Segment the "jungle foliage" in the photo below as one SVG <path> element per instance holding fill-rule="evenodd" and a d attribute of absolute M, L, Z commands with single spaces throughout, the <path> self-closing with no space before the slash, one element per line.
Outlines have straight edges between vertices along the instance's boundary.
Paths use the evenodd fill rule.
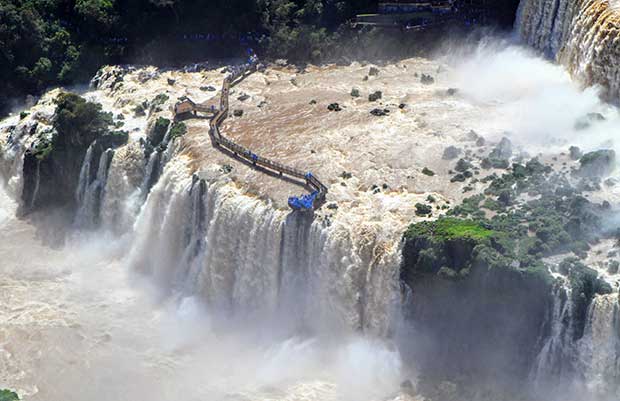
<path fill-rule="evenodd" d="M 86 82 L 101 65 L 115 63 L 159 63 L 170 64 L 216 57 L 234 57 L 244 55 L 248 47 L 259 48 L 265 55 L 293 60 L 317 60 L 338 40 L 340 27 L 356 13 L 374 10 L 377 1 L 367 0 L 354 1 L 331 0 L 5 0 L 0 3 L 0 77 L 0 109 L 8 107 L 9 99 L 27 94 L 36 94 L 50 86 Z"/>

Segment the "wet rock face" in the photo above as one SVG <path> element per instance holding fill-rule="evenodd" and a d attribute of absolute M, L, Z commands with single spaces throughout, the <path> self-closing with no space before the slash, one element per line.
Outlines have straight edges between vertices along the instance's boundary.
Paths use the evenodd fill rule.
<path fill-rule="evenodd" d="M 506 261 L 492 257 L 491 232 L 471 222 L 459 227 L 459 223 L 454 224 L 454 233 L 437 226 L 406 233 L 401 270 L 401 278 L 411 290 L 411 304 L 406 306 L 407 319 L 413 323 L 416 338 L 411 354 L 420 368 L 430 376 L 454 378 L 463 375 L 474 375 L 480 378 L 491 377 L 500 373 L 516 380 L 525 380 L 530 367 L 537 354 L 537 344 L 551 299 L 550 284 L 535 275 L 525 274 Z"/>

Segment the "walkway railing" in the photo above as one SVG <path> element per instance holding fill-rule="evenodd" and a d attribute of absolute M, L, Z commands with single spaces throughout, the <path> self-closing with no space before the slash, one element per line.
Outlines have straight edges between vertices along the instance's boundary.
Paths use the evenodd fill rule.
<path fill-rule="evenodd" d="M 256 70 L 258 65 L 258 59 L 253 55 L 243 66 L 230 67 L 230 72 L 224 79 L 221 92 L 219 110 L 211 109 L 214 114 L 210 122 L 210 135 L 214 144 L 227 150 L 236 156 L 256 166 L 272 171 L 281 176 L 288 176 L 304 182 L 310 193 L 305 195 L 289 197 L 288 204 L 293 210 L 310 211 L 321 206 L 324 202 L 328 189 L 321 181 L 310 172 L 306 172 L 260 156 L 254 153 L 249 149 L 236 143 L 223 135 L 220 130 L 220 126 L 228 116 L 229 110 L 229 99 L 230 89 Z M 178 103 L 174 110 L 183 110 Z M 194 111 L 198 108 L 193 102 L 189 101 L 193 105 Z"/>

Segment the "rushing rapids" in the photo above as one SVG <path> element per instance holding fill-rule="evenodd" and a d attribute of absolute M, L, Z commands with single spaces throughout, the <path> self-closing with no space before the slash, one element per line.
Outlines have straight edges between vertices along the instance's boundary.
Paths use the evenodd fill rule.
<path fill-rule="evenodd" d="M 458 372 L 464 379 L 439 379 L 438 394 L 424 389 L 425 365 L 409 355 L 411 347 L 438 351 L 430 356 L 412 352 L 442 373 L 446 366 L 493 370 L 491 378 L 535 393 L 566 400 L 567 389 L 587 400 L 614 400 L 620 377 L 619 273 L 606 270 L 615 243 L 603 242 L 590 252 L 587 262 L 610 287 L 610 293 L 594 296 L 586 311 L 575 312 L 568 277 L 553 270 L 555 280 L 550 293 L 533 293 L 544 286 L 531 286 L 531 294 L 508 279 L 474 281 L 464 296 L 444 282 L 436 282 L 425 293 L 401 280 L 403 233 L 409 223 L 429 220 L 418 205 L 427 202 L 435 216 L 486 186 L 478 180 L 465 184 L 456 180 L 447 146 L 464 155 L 490 154 L 505 135 L 520 149 L 510 156 L 517 162 L 527 150 L 558 171 L 579 166 L 565 154 L 570 143 L 590 151 L 609 141 L 620 120 L 616 109 L 599 101 L 595 91 L 581 92 L 560 69 L 515 46 L 495 43 L 439 60 L 411 59 L 381 66 L 378 75 L 369 75 L 369 66 L 277 67 L 253 75 L 231 94 L 231 107 L 245 112 L 226 121 L 224 127 L 234 141 L 290 165 L 308 165 L 331 185 L 325 207 L 312 215 L 290 212 L 281 201 L 294 185 L 236 162 L 214 149 L 207 135 L 208 120 L 188 119 L 185 135 L 173 136 L 170 108 L 181 95 L 208 101 L 214 97 L 206 84 L 217 84 L 223 75 L 216 68 L 190 72 L 142 67 L 105 67 L 84 97 L 102 104 L 129 132 L 128 143 L 116 146 L 85 144 L 71 197 L 76 206 L 68 215 L 70 229 L 64 250 L 47 247 L 37 239 L 60 235 L 46 226 L 44 180 L 37 168 L 24 178 L 24 154 L 51 133 L 58 90 L 47 93 L 24 117 L 12 116 L 0 123 L 2 137 L 0 211 L 3 305 L 0 309 L 0 379 L 29 400 L 139 399 L 170 400 L 185 392 L 189 398 L 223 400 L 412 400 L 416 390 L 434 400 L 459 399 L 457 380 L 469 381 L 475 392 L 462 392 L 465 400 L 481 398 L 474 371 Z M 591 194 L 617 204 L 620 198 L 617 187 L 606 185 Z M 531 361 L 507 346 L 514 337 L 527 338 Z M 352 87 L 363 93 L 383 92 L 380 102 L 350 95 Z M 414 309 L 422 318 L 411 326 L 403 318 L 403 309 Z M 517 371 L 515 360 L 528 371 L 525 383 L 508 376 Z M 28 220 L 14 219 L 18 202 L 29 206 Z M 335 100 L 343 107 L 339 112 L 327 109 Z M 585 124 L 578 124 L 587 115 L 601 116 Z M 464 350 L 461 338 L 467 338 L 473 346 Z M 157 125 L 166 127 L 155 141 Z M 383 116 L 368 113 L 380 106 Z M 420 78 L 433 75 L 433 85 Z"/>
<path fill-rule="evenodd" d="M 598 84 L 603 88 L 607 97 L 617 102 L 620 95 L 620 3 L 616 0 L 522 0 L 520 6 L 516 23 L 516 29 L 525 42 L 566 66 L 569 71 L 587 86 Z"/>

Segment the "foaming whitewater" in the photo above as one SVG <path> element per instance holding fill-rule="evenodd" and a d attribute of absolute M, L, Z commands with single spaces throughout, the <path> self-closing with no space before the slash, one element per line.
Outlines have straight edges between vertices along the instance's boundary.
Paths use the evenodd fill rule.
<path fill-rule="evenodd" d="M 414 377 L 415 366 L 405 366 L 393 342 L 409 334 L 399 332 L 401 299 L 399 290 L 400 236 L 408 222 L 426 219 L 415 215 L 415 204 L 433 196 L 437 202 L 459 202 L 461 188 L 447 183 L 449 166 L 440 158 L 447 143 L 473 151 L 474 145 L 464 138 L 471 128 L 489 140 L 506 135 L 529 151 L 557 154 L 576 144 L 587 150 L 616 146 L 612 133 L 618 128 L 618 111 L 599 100 L 597 89 L 581 90 L 564 70 L 521 47 L 488 42 L 452 61 L 449 72 L 430 61 L 410 60 L 382 68 L 380 77 L 362 81 L 368 68 L 355 65 L 311 72 L 321 85 L 298 96 L 305 108 L 308 98 L 342 97 L 346 109 L 355 111 L 354 125 L 341 128 L 342 118 L 313 108 L 324 132 L 305 126 L 306 148 L 271 148 L 282 157 L 319 155 L 330 170 L 330 204 L 311 216 L 283 210 L 264 193 L 292 190 L 257 173 L 231 161 L 212 149 L 200 120 L 187 121 L 187 136 L 171 140 L 166 133 L 163 146 L 148 152 L 144 143 L 146 121 L 169 115 L 165 108 L 143 117 L 133 116 L 133 106 L 166 91 L 172 100 L 184 91 L 207 97 L 195 88 L 221 80 L 219 72 L 178 76 L 174 86 L 166 83 L 166 76 L 140 81 L 141 72 L 120 72 L 102 81 L 101 92 L 87 94 L 116 114 L 122 112 L 131 132 L 128 145 L 96 153 L 94 145 L 86 151 L 76 192 L 77 214 L 72 224 L 78 235 L 70 235 L 63 249 L 46 248 L 39 240 L 57 232 L 35 219 L 15 220 L 15 201 L 0 191 L 0 347 L 0 380 L 33 400 L 170 400 L 179 398 L 218 400 L 365 400 L 410 399 L 399 391 L 399 382 Z M 530 379 L 545 393 L 553 383 L 590 394 L 614 394 L 618 380 L 618 293 L 597 297 L 589 308 L 583 338 L 573 341 L 571 290 L 564 281 L 554 287 L 553 300 Z M 291 92 L 291 73 L 281 70 L 248 79 L 244 117 L 230 120 L 243 140 L 267 144 L 288 141 L 262 116 L 268 137 L 254 132 L 253 119 L 269 111 L 270 92 L 294 94 L 310 85 L 306 74 L 296 76 L 299 86 Z M 22 177 L 20 161 L 29 141 L 50 124 L 50 115 L 5 121 L 7 138 L 1 153 L 0 168 L 7 193 L 19 198 Z M 385 91 L 386 107 L 403 102 L 410 105 L 382 119 L 369 116 L 365 99 L 349 99 L 350 86 L 362 82 Z M 412 77 L 415 70 L 437 75 L 435 86 L 424 85 Z M 605 119 L 577 129 L 575 123 L 590 113 L 600 113 Z M 560 44 L 565 31 L 556 26 L 549 41 Z M 287 127 L 299 118 L 296 110 L 282 120 Z M 430 178 L 419 172 L 426 164 L 438 173 Z M 344 77 L 337 89 L 329 88 L 335 77 Z M 114 89 L 107 84 L 122 78 L 125 84 Z M 456 95 L 445 96 L 447 87 L 459 88 Z M 409 292 L 405 304 L 416 301 L 416 294 Z M 352 178 L 339 177 L 341 171 L 351 171 Z M 346 151 L 359 148 L 363 157 Z M 618 196 L 618 189 L 609 188 L 609 194 Z M 417 341 L 412 334 L 402 342 Z"/>
<path fill-rule="evenodd" d="M 617 0 L 521 0 L 516 25 L 516 29 L 525 42 L 565 65 L 571 73 L 587 85 L 599 85 L 603 87 L 608 98 L 617 101 L 620 95 L 620 6 Z"/>
<path fill-rule="evenodd" d="M 255 317 L 233 324 L 227 323 L 199 296 L 172 297 L 162 300 L 159 293 L 146 281 L 131 279 L 131 265 L 122 257 L 125 238 L 117 239 L 103 234 L 69 240 L 60 251 L 43 246 L 37 238 L 37 229 L 28 223 L 14 218 L 15 204 L 0 190 L 0 256 L 2 260 L 0 286 L 0 383 L 16 390 L 22 398 L 30 400 L 62 399 L 70 401 L 95 400 L 173 400 L 183 393 L 187 399 L 232 400 L 382 400 L 395 393 L 402 378 L 400 356 L 387 342 L 351 333 L 347 336 L 309 335 L 272 332 L 267 323 Z M 24 246 L 29 252 L 27 263 L 22 262 Z"/>
<path fill-rule="evenodd" d="M 508 137 L 529 152 L 556 153 L 565 152 L 571 144 L 586 150 L 596 150 L 602 147 L 610 147 L 620 151 L 614 132 L 620 131 L 620 114 L 618 109 L 600 100 L 600 88 L 591 87 L 584 90 L 574 81 L 563 67 L 540 58 L 532 50 L 506 42 L 495 40 L 483 41 L 474 46 L 453 50 L 447 59 L 454 67 L 454 81 L 464 95 L 483 107 L 491 109 L 496 113 L 487 119 L 484 129 Z M 602 116 L 600 120 L 591 122 L 591 115 Z"/>
<path fill-rule="evenodd" d="M 398 264 L 397 249 L 386 250 L 381 254 L 367 254 L 367 247 L 372 247 L 372 239 L 362 237 L 356 241 L 350 228 L 338 224 L 330 225 L 300 213 L 291 214 L 275 209 L 265 202 L 245 195 L 231 183 L 206 181 L 189 172 L 188 161 L 179 156 L 168 163 L 163 175 L 150 194 L 135 225 L 136 243 L 131 252 L 131 263 L 139 271 L 151 276 L 165 288 L 199 296 L 217 311 L 242 317 L 254 316 L 265 319 L 282 320 L 280 324 L 319 333 L 326 329 L 342 331 L 360 330 L 383 335 L 389 331 L 398 299 Z"/>

